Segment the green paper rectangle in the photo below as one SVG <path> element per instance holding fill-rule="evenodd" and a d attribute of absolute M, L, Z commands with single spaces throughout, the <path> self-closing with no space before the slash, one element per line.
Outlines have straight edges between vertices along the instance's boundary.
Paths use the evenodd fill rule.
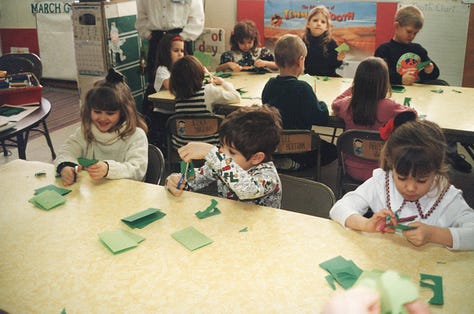
<path fill-rule="evenodd" d="M 407 90 L 406 89 L 403 85 L 392 85 L 391 88 L 392 86 L 392 91 L 396 93 L 403 93 Z"/>
<path fill-rule="evenodd" d="M 341 52 L 345 52 L 350 51 L 350 47 L 345 43 L 343 43 L 334 49 L 336 50 L 334 51 Z"/>
<path fill-rule="evenodd" d="M 143 228 L 149 224 L 165 216 L 166 214 L 157 209 L 153 208 L 149 208 L 145 210 L 129 216 L 122 219 L 122 221 L 130 227 L 133 228 L 139 228 L 139 229 Z"/>
<path fill-rule="evenodd" d="M 98 162 L 98 160 L 94 159 L 83 158 L 81 157 L 77 159 L 77 160 L 80 165 L 84 167 L 87 167 L 94 164 Z"/>
<path fill-rule="evenodd" d="M 141 242 L 146 239 L 138 235 L 125 230 L 118 229 L 116 230 L 103 232 L 98 235 L 101 242 L 114 254 L 116 254 L 135 247 L 139 245 L 137 244 Z"/>
<path fill-rule="evenodd" d="M 397 224 L 396 226 L 391 226 L 389 227 L 401 230 L 412 230 L 418 228 L 414 226 L 410 226 L 401 224 Z"/>
<path fill-rule="evenodd" d="M 422 70 L 425 67 L 431 63 L 431 61 L 430 60 L 426 60 L 428 61 L 421 62 L 416 65 L 416 69 L 418 70 Z"/>
<path fill-rule="evenodd" d="M 61 205 L 65 203 L 66 202 L 66 198 L 54 190 L 46 190 L 31 198 L 29 201 L 38 207 L 45 210 L 49 210 Z"/>
<path fill-rule="evenodd" d="M 200 232 L 191 226 L 184 229 L 171 234 L 173 238 L 184 246 L 191 251 L 193 251 L 197 249 L 205 246 L 212 243 L 213 241 L 205 235 Z"/>
<path fill-rule="evenodd" d="M 44 191 L 49 190 L 53 190 L 57 192 L 61 195 L 65 195 L 71 192 L 73 190 L 58 187 L 54 185 L 46 185 L 46 186 L 36 189 L 34 195 L 37 195 Z"/>

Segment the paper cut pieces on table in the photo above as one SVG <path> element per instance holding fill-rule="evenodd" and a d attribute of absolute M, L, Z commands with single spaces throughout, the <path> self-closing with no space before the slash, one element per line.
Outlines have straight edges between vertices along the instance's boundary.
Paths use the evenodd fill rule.
<path fill-rule="evenodd" d="M 363 271 L 351 260 L 347 260 L 340 256 L 336 257 L 326 261 L 319 264 L 319 266 L 329 272 L 334 279 L 345 289 L 352 287 L 359 277 Z"/>
<path fill-rule="evenodd" d="M 94 164 L 98 162 L 98 160 L 94 159 L 83 158 L 81 157 L 77 159 L 79 164 L 84 167 L 87 167 Z"/>
<path fill-rule="evenodd" d="M 432 91 L 430 92 L 438 93 L 442 93 L 445 91 L 443 89 L 439 88 L 437 89 L 430 90 Z"/>
<path fill-rule="evenodd" d="M 232 74 L 227 72 L 219 71 L 220 72 L 216 72 L 215 75 L 215 76 L 223 78 L 227 78 L 232 76 Z"/>
<path fill-rule="evenodd" d="M 319 80 L 325 81 L 329 81 L 329 77 L 327 76 L 322 77 L 316 76 L 316 79 Z"/>
<path fill-rule="evenodd" d="M 342 44 L 335 48 L 335 51 L 339 52 L 338 53 L 342 52 L 346 52 L 350 51 L 350 47 L 345 43 L 342 43 Z"/>
<path fill-rule="evenodd" d="M 49 210 L 61 205 L 65 203 L 66 202 L 66 198 L 56 191 L 54 190 L 44 190 L 36 195 L 28 201 L 37 207 L 44 210 Z"/>
<path fill-rule="evenodd" d="M 117 229 L 117 230 L 103 232 L 98 234 L 100 242 L 110 250 L 114 254 L 120 253 L 126 250 L 136 247 L 141 242 L 146 239 L 145 238 L 126 230 Z"/>
<path fill-rule="evenodd" d="M 248 227 L 245 227 L 240 230 L 238 231 L 241 232 L 248 232 Z"/>
<path fill-rule="evenodd" d="M 61 312 L 61 314 L 66 314 L 66 310 L 64 307 Z"/>
<path fill-rule="evenodd" d="M 5 106 L 1 106 L 0 109 L 0 116 L 9 117 L 20 113 L 27 110 L 21 107 Z"/>
<path fill-rule="evenodd" d="M 211 204 L 203 211 L 199 211 L 194 214 L 200 219 L 203 219 L 212 216 L 217 215 L 221 213 L 219 209 L 216 207 L 218 203 L 215 199 L 211 199 Z"/>
<path fill-rule="evenodd" d="M 201 63 L 204 67 L 206 67 L 210 66 L 211 62 L 211 56 L 210 54 L 199 51 L 194 51 L 194 55 Z"/>
<path fill-rule="evenodd" d="M 237 88 L 236 90 L 238 91 L 241 96 L 243 94 L 246 93 L 248 92 L 244 89 L 242 88 Z"/>
<path fill-rule="evenodd" d="M 430 304 L 437 305 L 444 305 L 443 288 L 442 278 L 443 277 L 434 275 L 420 273 L 420 286 L 430 288 L 434 293 L 433 297 L 428 301 Z M 427 280 L 431 280 L 434 284 L 427 282 Z"/>
<path fill-rule="evenodd" d="M 325 278 L 326 280 L 333 290 L 336 290 L 335 281 L 334 282 L 334 277 L 330 276 L 332 275 L 327 275 Z"/>
<path fill-rule="evenodd" d="M 452 89 L 453 92 L 458 93 L 462 93 L 462 91 L 454 89 Z"/>
<path fill-rule="evenodd" d="M 411 99 L 410 97 L 406 97 L 405 96 L 403 105 L 407 107 L 410 107 L 410 103 Z"/>
<path fill-rule="evenodd" d="M 34 195 L 37 195 L 44 191 L 48 190 L 52 190 L 57 192 L 61 195 L 65 195 L 71 192 L 73 190 L 58 187 L 54 185 L 46 185 L 46 186 L 36 189 Z"/>
<path fill-rule="evenodd" d="M 200 232 L 192 226 L 176 232 L 171 235 L 174 239 L 191 251 L 193 251 L 200 248 L 212 243 L 213 241 L 205 235 Z"/>
<path fill-rule="evenodd" d="M 396 93 L 404 93 L 406 90 L 406 88 L 402 85 L 392 85 L 392 91 Z"/>
<path fill-rule="evenodd" d="M 381 302 L 381 309 L 380 313 L 407 313 L 404 304 L 411 302 L 417 299 L 419 295 L 418 292 L 417 285 L 411 281 L 409 277 L 390 270 L 384 272 L 379 270 L 373 270 L 371 271 L 364 271 L 360 277 L 356 284 L 357 287 L 362 286 L 376 291 L 379 293 Z"/>
<path fill-rule="evenodd" d="M 426 60 L 428 61 L 421 62 L 416 65 L 416 69 L 419 70 L 421 70 L 431 63 L 431 61 L 430 60 Z"/>
<path fill-rule="evenodd" d="M 418 216 L 413 216 L 402 218 L 398 220 L 398 224 L 396 226 L 390 224 L 391 219 L 390 215 L 387 215 L 385 220 L 385 224 L 381 226 L 380 230 L 382 230 L 383 231 L 386 227 L 394 229 L 405 230 L 412 230 L 418 228 L 414 226 L 409 226 L 401 224 L 400 222 L 407 222 L 412 221 Z"/>
<path fill-rule="evenodd" d="M 121 220 L 130 227 L 133 228 L 138 228 L 140 229 L 157 220 L 163 218 L 166 214 L 162 212 L 158 209 L 153 208 L 149 208 L 147 209 L 129 216 L 122 219 Z"/>
<path fill-rule="evenodd" d="M 37 177 L 45 176 L 46 175 L 46 171 L 42 170 L 35 173 L 36 178 Z"/>

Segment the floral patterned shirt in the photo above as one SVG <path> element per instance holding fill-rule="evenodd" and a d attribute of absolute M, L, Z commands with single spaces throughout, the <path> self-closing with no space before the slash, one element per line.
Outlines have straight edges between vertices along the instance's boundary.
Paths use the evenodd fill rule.
<path fill-rule="evenodd" d="M 270 50 L 264 47 L 262 48 L 257 48 L 253 53 L 250 51 L 246 52 L 236 51 L 226 51 L 221 55 L 220 64 L 223 64 L 229 62 L 235 62 L 241 66 L 253 66 L 256 59 L 259 59 L 267 61 L 274 61 L 274 57 Z"/>

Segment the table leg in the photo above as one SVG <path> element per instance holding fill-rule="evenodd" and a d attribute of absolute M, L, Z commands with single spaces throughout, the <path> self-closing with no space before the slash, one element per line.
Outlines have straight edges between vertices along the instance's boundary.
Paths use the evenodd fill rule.
<path fill-rule="evenodd" d="M 54 150 L 53 146 L 49 133 L 47 126 L 45 121 L 43 119 L 42 125 L 43 123 L 44 135 L 45 137 L 48 145 L 50 149 L 52 156 L 53 161 L 56 157 L 56 154 Z"/>
<path fill-rule="evenodd" d="M 26 160 L 26 141 L 22 132 L 17 135 L 17 144 L 19 160 L 20 159 Z"/>

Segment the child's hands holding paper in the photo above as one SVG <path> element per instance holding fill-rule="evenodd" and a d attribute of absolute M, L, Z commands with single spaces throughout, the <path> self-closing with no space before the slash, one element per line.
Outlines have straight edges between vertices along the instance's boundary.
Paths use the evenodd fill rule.
<path fill-rule="evenodd" d="M 185 179 L 181 174 L 177 173 L 172 173 L 174 174 L 169 175 L 167 179 L 166 178 L 165 186 L 170 192 L 172 194 L 175 196 L 179 196 L 181 195 L 186 184 Z"/>
<path fill-rule="evenodd" d="M 99 179 L 103 178 L 107 175 L 109 168 L 108 164 L 106 162 L 102 161 L 98 161 L 97 163 L 87 166 L 85 169 L 89 174 L 92 179 Z"/>
<path fill-rule="evenodd" d="M 60 174 L 63 185 L 66 186 L 70 185 L 76 182 L 77 177 L 77 173 L 83 168 L 80 166 L 73 167 L 69 166 L 67 166 L 62 169 Z"/>
<path fill-rule="evenodd" d="M 190 162 L 192 160 L 200 160 L 205 159 L 206 156 L 211 150 L 214 146 L 212 144 L 201 142 L 191 142 L 186 145 L 178 149 L 178 153 L 179 153 L 181 159 L 186 162 Z"/>

